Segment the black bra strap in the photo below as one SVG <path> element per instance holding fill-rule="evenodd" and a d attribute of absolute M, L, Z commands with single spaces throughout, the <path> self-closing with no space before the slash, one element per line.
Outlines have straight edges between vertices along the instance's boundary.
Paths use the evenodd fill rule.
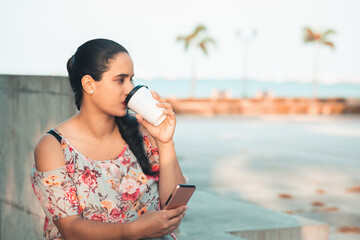
<path fill-rule="evenodd" d="M 54 136 L 59 142 L 60 143 L 61 143 L 62 137 L 53 130 L 48 130 L 50 131 L 46 132 Z"/>

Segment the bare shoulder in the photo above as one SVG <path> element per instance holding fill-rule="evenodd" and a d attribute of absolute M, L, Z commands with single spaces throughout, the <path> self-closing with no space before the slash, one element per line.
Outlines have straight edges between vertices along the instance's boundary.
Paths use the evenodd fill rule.
<path fill-rule="evenodd" d="M 143 134 L 147 135 L 150 141 L 152 147 L 155 148 L 157 147 L 156 141 L 155 140 L 149 132 L 141 125 L 139 127 L 140 132 L 144 133 Z"/>
<path fill-rule="evenodd" d="M 76 127 L 76 115 L 74 115 L 74 116 L 59 124 L 55 126 L 55 129 L 59 131 L 62 134 L 70 132 L 70 133 L 74 131 Z"/>
<path fill-rule="evenodd" d="M 62 150 L 61 145 L 55 137 L 49 134 L 44 134 L 44 135 L 40 137 L 35 147 L 34 151 L 35 165 L 37 170 L 43 172 L 50 171 L 65 165 L 64 155 Z"/>

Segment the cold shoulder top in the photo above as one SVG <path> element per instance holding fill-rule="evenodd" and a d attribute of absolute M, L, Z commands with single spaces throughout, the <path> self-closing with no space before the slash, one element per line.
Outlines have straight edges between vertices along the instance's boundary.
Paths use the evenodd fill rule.
<path fill-rule="evenodd" d="M 158 192 L 158 175 L 152 177 L 144 174 L 134 155 L 126 144 L 117 158 L 105 161 L 92 160 L 84 155 L 72 146 L 70 142 L 65 138 L 55 128 L 48 132 L 56 137 L 60 142 L 63 152 L 65 160 L 65 165 L 54 170 L 46 172 L 39 172 L 34 165 L 31 171 L 31 181 L 34 192 L 40 203 L 45 213 L 44 236 L 47 239 L 64 239 L 56 226 L 55 227 L 54 221 L 64 217 L 75 215 L 80 215 L 84 219 L 95 221 L 117 223 L 123 223 L 135 220 L 150 209 L 160 210 L 160 200 Z M 148 136 L 143 133 L 143 141 L 145 150 L 150 161 L 150 165 L 154 171 L 159 169 L 159 154 L 157 148 L 153 148 L 150 143 Z M 176 239 L 175 235 L 172 234 L 161 239 Z"/>

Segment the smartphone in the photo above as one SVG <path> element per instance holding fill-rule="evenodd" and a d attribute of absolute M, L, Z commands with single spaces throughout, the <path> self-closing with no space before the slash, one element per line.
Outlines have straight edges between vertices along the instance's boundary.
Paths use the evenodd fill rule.
<path fill-rule="evenodd" d="M 190 199 L 194 192 L 196 188 L 195 185 L 179 184 L 178 184 L 173 191 L 166 202 L 165 205 L 164 209 L 167 210 L 173 209 L 178 207 L 186 205 Z"/>

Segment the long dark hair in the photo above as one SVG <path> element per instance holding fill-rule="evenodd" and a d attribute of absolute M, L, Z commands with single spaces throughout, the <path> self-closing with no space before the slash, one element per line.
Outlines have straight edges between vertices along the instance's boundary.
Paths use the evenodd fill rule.
<path fill-rule="evenodd" d="M 78 110 L 80 110 L 83 94 L 83 89 L 81 81 L 82 77 L 89 74 L 95 81 L 100 81 L 104 72 L 106 72 L 109 68 L 109 62 L 116 57 L 117 54 L 122 53 L 129 54 L 125 48 L 116 42 L 106 39 L 95 39 L 87 42 L 80 46 L 72 57 L 71 56 L 67 63 L 67 68 L 72 89 L 74 93 L 75 100 L 75 104 Z M 137 159 L 144 173 L 150 176 L 154 176 L 158 172 L 153 172 L 150 166 L 149 160 L 145 152 L 142 135 L 139 129 L 139 125 L 135 117 L 128 114 L 122 117 L 116 117 L 115 121 L 119 129 L 121 135 Z"/>

